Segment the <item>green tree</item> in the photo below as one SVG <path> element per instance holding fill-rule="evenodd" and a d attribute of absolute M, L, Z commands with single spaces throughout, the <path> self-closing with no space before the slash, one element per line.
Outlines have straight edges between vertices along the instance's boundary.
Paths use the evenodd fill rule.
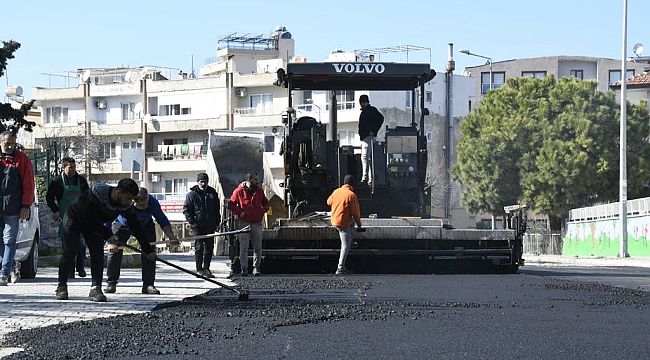
<path fill-rule="evenodd" d="M 545 214 L 549 217 L 552 229 L 559 229 L 562 217 L 572 208 L 589 205 L 598 202 L 615 200 L 618 195 L 618 106 L 612 93 L 603 93 L 596 90 L 596 83 L 569 78 L 558 80 L 551 76 L 541 79 L 517 78 L 508 80 L 505 86 L 488 94 L 477 109 L 466 118 L 461 127 L 461 138 L 457 152 L 457 161 L 453 171 L 453 177 L 463 185 L 462 203 L 470 212 L 484 212 L 503 216 L 503 206 L 519 203 L 527 204 L 536 212 Z M 650 147 L 647 140 L 650 133 L 647 105 L 628 105 L 628 152 L 633 155 L 629 157 L 629 197 L 647 196 L 650 164 Z"/>
<path fill-rule="evenodd" d="M 15 133 L 22 128 L 27 131 L 31 132 L 36 123 L 25 119 L 33 104 L 33 100 L 22 105 L 19 109 L 14 109 L 9 103 L 0 103 L 0 131 L 10 130 Z M 7 61 L 14 58 L 14 52 L 20 48 L 20 44 L 12 40 L 10 41 L 2 41 L 3 46 L 0 49 L 0 77 L 4 76 L 7 64 Z"/>

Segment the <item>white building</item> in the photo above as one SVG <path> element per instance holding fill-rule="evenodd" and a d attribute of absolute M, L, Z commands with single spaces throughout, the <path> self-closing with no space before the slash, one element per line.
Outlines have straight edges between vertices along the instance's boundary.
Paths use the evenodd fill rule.
<path fill-rule="evenodd" d="M 42 112 L 35 131 L 35 140 L 42 148 L 52 147 L 55 141 L 61 149 L 61 155 L 72 155 L 78 160 L 80 169 L 93 181 L 115 182 L 124 177 L 132 177 L 147 186 L 152 194 L 169 206 L 170 210 L 180 211 L 179 204 L 195 181 L 197 172 L 205 172 L 208 167 L 209 129 L 242 129 L 269 133 L 269 151 L 280 141 L 277 127 L 282 125 L 280 114 L 287 104 L 287 94 L 272 83 L 276 78 L 275 71 L 286 64 L 287 59 L 278 54 L 293 57 L 293 38 L 281 27 L 268 39 L 266 48 L 259 48 L 259 42 L 253 47 L 239 45 L 235 48 L 231 38 L 227 39 L 226 46 L 218 50 L 218 57 L 201 70 L 204 77 L 196 78 L 181 71 L 174 80 L 168 69 L 152 67 L 101 69 L 82 69 L 78 70 L 79 86 L 64 88 L 34 88 L 32 94 Z"/>
<path fill-rule="evenodd" d="M 520 77 L 541 77 L 552 75 L 557 79 L 565 77 L 573 77 L 583 80 L 594 80 L 598 82 L 598 90 L 605 92 L 611 84 L 621 80 L 621 61 L 613 59 L 583 56 L 549 56 L 543 57 L 514 59 L 494 62 L 465 68 L 465 74 L 481 81 L 474 94 L 475 106 L 479 103 L 490 88 L 496 89 L 505 84 L 506 79 Z M 638 63 L 629 63 L 625 79 L 643 73 L 645 64 Z"/>

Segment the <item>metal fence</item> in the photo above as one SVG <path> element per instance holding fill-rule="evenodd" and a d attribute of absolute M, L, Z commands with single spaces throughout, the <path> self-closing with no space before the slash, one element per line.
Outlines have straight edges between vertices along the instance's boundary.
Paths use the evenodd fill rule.
<path fill-rule="evenodd" d="M 528 232 L 524 235 L 523 242 L 523 254 L 542 255 L 562 255 L 562 249 L 563 243 L 561 234 L 542 231 L 537 231 L 533 232 Z"/>

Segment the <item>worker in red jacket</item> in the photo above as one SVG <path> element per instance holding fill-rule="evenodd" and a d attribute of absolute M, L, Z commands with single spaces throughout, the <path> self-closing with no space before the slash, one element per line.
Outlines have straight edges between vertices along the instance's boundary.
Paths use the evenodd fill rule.
<path fill-rule="evenodd" d="M 16 251 L 18 230 L 20 221 L 27 221 L 30 217 L 30 208 L 34 200 L 34 191 L 35 185 L 33 169 L 31 161 L 26 154 L 16 149 L 16 135 L 10 131 L 5 131 L 0 134 L 0 148 L 1 152 L 0 163 L 0 230 L 4 243 L 0 245 L 0 258 L 2 258 L 2 267 L 0 275 L 0 286 L 6 286 L 10 277 L 13 284 L 19 279 L 19 273 L 15 267 L 14 260 Z"/>
<path fill-rule="evenodd" d="M 239 219 L 243 226 L 250 225 L 250 234 L 239 234 L 241 272 L 242 276 L 248 276 L 248 256 L 249 238 L 254 250 L 253 263 L 253 275 L 258 277 L 261 273 L 262 237 L 263 231 L 262 222 L 264 215 L 269 209 L 269 205 L 268 200 L 259 184 L 259 178 L 257 173 L 251 172 L 246 175 L 246 179 L 235 189 L 228 203 L 228 209 Z"/>

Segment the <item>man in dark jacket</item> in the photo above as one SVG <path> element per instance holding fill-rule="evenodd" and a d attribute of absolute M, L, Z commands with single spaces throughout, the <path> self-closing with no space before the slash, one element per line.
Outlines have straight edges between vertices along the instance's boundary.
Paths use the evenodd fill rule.
<path fill-rule="evenodd" d="M 74 266 L 74 258 L 77 252 L 79 235 L 82 234 L 90 253 L 92 285 L 89 297 L 90 301 L 105 302 L 106 298 L 101 289 L 104 257 L 103 251 L 104 241 L 108 242 L 108 252 L 119 252 L 118 239 L 109 228 L 105 227 L 105 223 L 112 221 L 120 215 L 124 216 L 130 224 L 130 228 L 140 244 L 142 250 L 151 260 L 155 260 L 155 250 L 147 241 L 140 223 L 136 217 L 133 206 L 133 198 L 138 195 L 139 187 L 134 180 L 126 178 L 119 181 L 116 187 L 101 183 L 96 184 L 77 198 L 68 208 L 64 214 L 63 223 L 64 228 L 63 233 L 65 243 L 63 255 L 59 263 L 58 284 L 56 291 L 56 300 L 68 300 L 67 281 L 68 275 Z"/>
<path fill-rule="evenodd" d="M 78 174 L 76 170 L 76 163 L 74 159 L 66 156 L 62 161 L 63 170 L 61 175 L 53 178 L 49 185 L 46 195 L 47 204 L 53 214 L 53 218 L 55 222 L 61 222 L 62 217 L 69 205 L 83 193 L 89 189 L 87 181 L 84 177 Z M 85 242 L 80 237 L 76 259 L 76 268 L 80 277 L 86 277 L 85 266 L 85 261 L 86 249 Z M 63 224 L 59 223 L 59 236 L 64 246 L 63 235 Z M 74 270 L 69 276 L 74 279 Z"/>
<path fill-rule="evenodd" d="M 0 244 L 0 256 L 2 260 L 2 267 L 0 277 L 0 286 L 6 286 L 10 277 L 13 284 L 18 280 L 19 273 L 16 269 L 14 260 L 16 251 L 18 230 L 20 221 L 28 220 L 30 216 L 30 207 L 34 200 L 34 177 L 32 163 L 26 154 L 16 149 L 16 135 L 10 131 L 5 131 L 0 134 L 0 148 L 1 152 L 0 163 L 0 232 L 3 238 L 3 244 Z"/>
<path fill-rule="evenodd" d="M 383 115 L 374 107 L 370 105 L 368 95 L 362 95 L 359 97 L 359 101 L 361 108 L 361 112 L 359 118 L 359 127 L 358 131 L 362 144 L 361 150 L 362 170 L 362 182 L 372 183 L 372 172 L 370 168 L 372 159 L 370 159 L 371 153 L 369 149 L 378 133 L 383 123 L 384 119 Z"/>
<path fill-rule="evenodd" d="M 220 222 L 220 202 L 216 190 L 208 185 L 208 175 L 200 172 L 197 176 L 198 185 L 193 186 L 186 196 L 183 212 L 187 221 L 191 226 L 195 236 L 215 233 Z M 214 237 L 210 238 L 200 239 L 195 240 L 195 252 L 196 272 L 202 274 L 207 277 L 214 277 L 210 270 L 210 265 L 214 248 Z"/>
<path fill-rule="evenodd" d="M 241 221 L 243 226 L 250 226 L 250 234 L 240 234 L 239 239 L 240 249 L 239 258 L 242 270 L 241 271 L 242 276 L 248 276 L 248 259 L 249 237 L 254 249 L 253 266 L 253 275 L 258 277 L 261 273 L 262 239 L 263 230 L 262 223 L 264 215 L 269 209 L 269 204 L 263 190 L 259 185 L 259 178 L 257 173 L 252 172 L 246 175 L 246 179 L 235 189 L 228 203 L 228 208 Z"/>

